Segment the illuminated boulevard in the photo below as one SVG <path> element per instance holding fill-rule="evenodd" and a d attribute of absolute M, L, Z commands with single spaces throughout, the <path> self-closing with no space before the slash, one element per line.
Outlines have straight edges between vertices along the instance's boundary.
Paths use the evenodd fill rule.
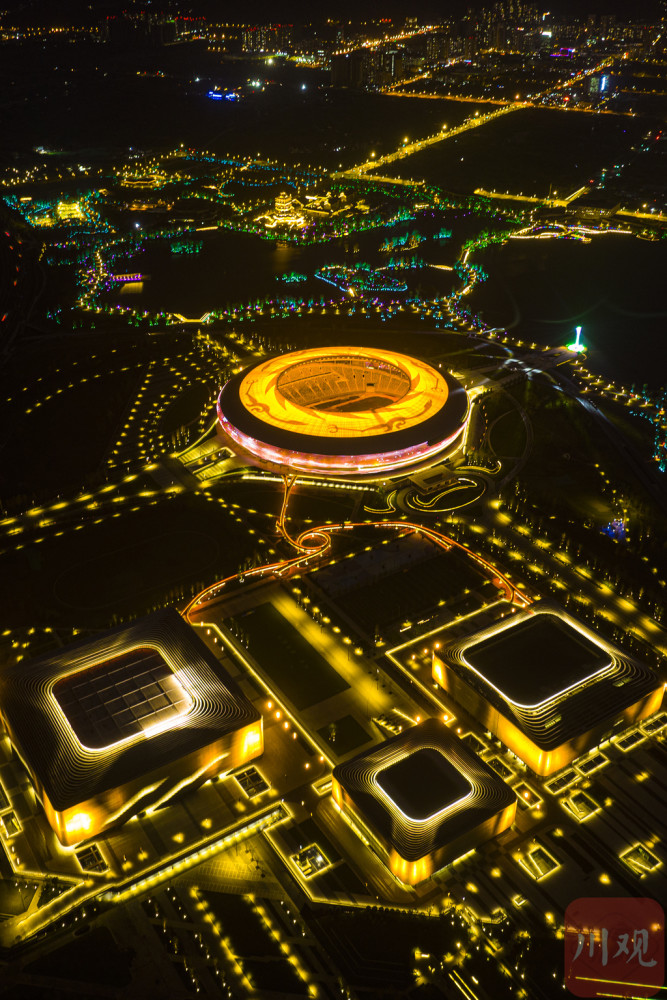
<path fill-rule="evenodd" d="M 662 353 L 667 240 L 665 19 L 633 10 L 610 15 L 500 3 L 420 23 L 420 12 L 334 12 L 299 25 L 284 4 L 254 23 L 227 23 L 203 4 L 160 11 L 108 1 L 103 15 L 89 5 L 68 17 L 10 3 L 0 14 L 0 62 L 9 153 L 0 163 L 0 379 L 4 409 L 0 448 L 0 996 L 9 1000 L 150 1000 L 304 998 L 315 1000 L 555 1000 L 599 979 L 614 996 L 653 995 L 662 940 L 657 902 L 666 899 L 667 675 L 667 394 Z M 410 179 L 390 176 L 410 156 Z"/>

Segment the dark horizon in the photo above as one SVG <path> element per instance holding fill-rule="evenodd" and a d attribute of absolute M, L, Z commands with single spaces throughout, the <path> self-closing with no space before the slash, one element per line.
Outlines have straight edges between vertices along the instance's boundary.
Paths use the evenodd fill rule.
<path fill-rule="evenodd" d="M 273 23 L 284 21 L 303 23 L 348 19 L 357 22 L 388 17 L 399 26 L 409 17 L 416 17 L 424 23 L 435 23 L 451 17 L 463 17 L 467 11 L 493 6 L 482 2 L 472 3 L 463 0 L 447 0 L 443 3 L 427 0 L 409 4 L 401 0 L 390 0 L 380 7 L 369 0 L 354 2 L 347 0 L 316 9 L 306 0 L 289 0 L 279 5 L 263 0 L 252 0 L 241 8 L 229 8 L 214 0 L 191 0 L 181 3 L 171 0 L 128 2 L 121 0 L 101 0 L 93 5 L 85 0 L 66 0 L 52 4 L 44 0 L 7 0 L 4 6 L 5 15 L 26 24 L 32 24 L 95 23 L 109 16 L 119 16 L 123 11 L 138 12 L 143 11 L 183 16 L 204 17 L 209 21 L 234 24 L 253 23 Z M 664 5 L 658 0 L 639 0 L 630 7 L 621 0 L 589 0 L 584 4 L 576 0 L 558 0 L 547 8 L 558 17 L 584 19 L 590 14 L 613 14 L 620 20 L 658 20 Z"/>

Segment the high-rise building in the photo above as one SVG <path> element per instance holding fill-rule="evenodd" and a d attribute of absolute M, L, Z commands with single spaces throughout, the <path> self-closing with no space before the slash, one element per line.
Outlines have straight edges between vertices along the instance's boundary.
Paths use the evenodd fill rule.
<path fill-rule="evenodd" d="M 331 74 L 331 82 L 334 87 L 344 87 L 358 89 L 364 85 L 364 67 L 366 52 L 360 49 L 338 54 L 332 57 Z"/>
<path fill-rule="evenodd" d="M 281 23 L 277 24 L 253 25 L 243 29 L 242 42 L 243 51 L 250 53 L 268 53 L 287 52 L 291 49 L 293 25 Z"/>
<path fill-rule="evenodd" d="M 382 53 L 382 67 L 387 83 L 392 83 L 401 79 L 403 75 L 404 59 L 404 50 L 394 48 L 386 50 Z"/>
<path fill-rule="evenodd" d="M 445 61 L 450 57 L 451 45 L 451 37 L 448 30 L 427 35 L 426 43 L 426 58 L 428 63 L 436 65 Z"/>

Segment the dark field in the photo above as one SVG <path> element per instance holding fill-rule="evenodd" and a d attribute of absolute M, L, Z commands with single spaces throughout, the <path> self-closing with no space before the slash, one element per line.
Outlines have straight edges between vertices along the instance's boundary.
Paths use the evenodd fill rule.
<path fill-rule="evenodd" d="M 26 394 L 27 405 L 20 411 L 18 405 L 14 408 L 11 434 L 6 438 L 1 453 L 0 491 L 5 498 L 21 492 L 50 497 L 62 489 L 72 490 L 85 484 L 86 476 L 97 469 L 111 445 L 124 413 L 141 380 L 140 370 L 134 366 L 126 371 L 93 372 L 83 385 L 78 379 L 71 384 L 71 373 L 65 372 L 55 376 L 46 375 L 44 388 Z"/>
<path fill-rule="evenodd" d="M 290 493 L 287 521 L 289 526 L 292 521 L 298 522 L 298 528 L 302 527 L 304 522 L 319 524 L 329 521 L 338 522 L 350 519 L 354 505 L 365 493 L 354 491 L 328 489 L 316 490 L 297 484 Z M 215 487 L 215 492 L 223 492 L 226 500 L 243 508 L 275 516 L 279 514 L 283 498 L 282 485 L 277 483 L 249 482 L 241 482 L 237 484 L 233 482 Z M 268 519 L 263 522 L 265 530 L 272 526 Z"/>
<path fill-rule="evenodd" d="M 170 355 L 176 357 L 191 348 L 191 337 L 168 333 L 160 338 L 135 335 L 121 329 L 112 338 L 93 333 L 68 336 L 55 335 L 17 350 L 0 371 L 0 391 L 4 397 L 3 426 L 0 435 L 0 500 L 11 510 L 18 505 L 8 502 L 21 494 L 28 498 L 17 509 L 26 509 L 33 497 L 39 500 L 55 497 L 61 491 L 68 495 L 87 484 L 89 476 L 101 481 L 106 458 L 140 386 L 151 361 L 168 361 Z M 111 479 L 120 479 L 122 474 L 111 472 Z"/>
<path fill-rule="evenodd" d="M 95 927 L 83 937 L 69 942 L 58 949 L 41 958 L 36 959 L 27 966 L 27 970 L 33 974 L 72 980 L 81 983 L 94 983 L 109 987 L 127 987 L 131 980 L 130 968 L 134 954 L 120 949 L 106 927 Z"/>
<path fill-rule="evenodd" d="M 583 339 L 588 348 L 587 367 L 625 385 L 648 383 L 653 386 L 664 384 L 665 322 L 667 318 L 663 292 L 663 277 L 667 259 L 667 241 L 649 242 L 627 235 L 596 235 L 588 244 L 571 240 L 519 240 L 475 254 L 474 258 L 489 274 L 488 280 L 477 286 L 470 297 L 473 309 L 481 311 L 489 324 L 506 326 L 514 336 L 546 345 L 555 346 L 571 342 L 574 325 L 583 325 Z"/>
<path fill-rule="evenodd" d="M 264 604 L 240 618 L 240 622 L 248 637 L 248 650 L 260 666 L 298 710 L 303 710 L 350 687 L 334 669 L 271 604 Z"/>
<path fill-rule="evenodd" d="M 359 748 L 371 740 L 371 735 L 352 715 L 348 715 L 318 730 L 319 735 L 324 739 L 339 758 L 344 756 L 351 751 Z"/>
<path fill-rule="evenodd" d="M 181 143 L 213 151 L 276 157 L 291 163 L 314 164 L 335 168 L 364 161 L 374 149 L 379 155 L 398 146 L 405 136 L 418 137 L 439 130 L 444 120 L 452 125 L 480 107 L 463 102 L 450 102 L 445 116 L 439 102 L 392 98 L 377 94 L 329 89 L 329 73 L 295 66 L 276 59 L 270 64 L 264 59 L 223 62 L 217 53 L 208 53 L 204 43 L 196 42 L 156 50 L 100 45 L 70 47 L 54 42 L 43 48 L 38 42 L 5 47 L 0 83 L 15 98 L 4 111 L 4 134 L 7 149 L 28 150 L 40 144 L 48 148 L 93 151 L 147 147 L 174 148 Z M 215 85 L 238 88 L 242 98 L 238 102 L 212 101 L 205 95 Z M 261 80 L 264 89 L 247 86 L 250 79 Z"/>
<path fill-rule="evenodd" d="M 162 500 L 114 518 L 109 512 L 98 524 L 89 523 L 81 530 L 67 530 L 59 537 L 47 536 L 43 542 L 3 555 L 0 590 L 5 622 L 15 627 L 23 623 L 72 624 L 81 627 L 103 627 L 119 616 L 144 614 L 157 604 L 175 601 L 210 582 L 235 572 L 251 548 L 252 538 L 236 528 L 235 522 L 219 507 L 193 495 Z"/>
<path fill-rule="evenodd" d="M 647 123 L 630 117 L 535 109 L 519 110 L 413 155 L 392 165 L 399 176 L 425 179 L 448 190 L 470 193 L 477 188 L 543 197 L 548 196 L 550 189 L 563 197 L 586 183 L 604 167 L 610 168 L 621 159 L 635 141 L 646 131 Z"/>
<path fill-rule="evenodd" d="M 34 884 L 27 888 L 21 886 L 17 886 L 13 880 L 2 878 L 0 881 L 0 919 L 7 916 L 20 914 L 27 908 L 35 891 Z"/>
<path fill-rule="evenodd" d="M 397 558 L 400 549 L 390 546 L 377 548 L 370 554 L 362 553 L 360 557 L 337 564 L 317 574 L 315 578 L 325 593 L 330 594 L 335 605 L 339 608 L 367 634 L 388 628 L 402 621 L 431 611 L 483 585 L 485 579 L 469 560 L 453 551 L 446 553 L 424 542 L 416 550 L 414 559 Z M 368 563 L 373 556 L 373 564 Z"/>
<path fill-rule="evenodd" d="M 250 902 L 243 898 L 206 890 L 201 894 L 222 928 L 223 937 L 228 938 L 234 955 L 242 961 L 244 970 L 257 989 L 283 991 L 288 995 L 307 996 L 307 989 L 285 957 L 279 945 L 264 926 L 260 916 L 253 911 Z"/>
<path fill-rule="evenodd" d="M 527 441 L 525 426 L 519 413 L 515 410 L 507 410 L 498 417 L 489 434 L 490 443 L 495 454 L 501 458 L 517 458 L 521 456 L 525 448 Z"/>

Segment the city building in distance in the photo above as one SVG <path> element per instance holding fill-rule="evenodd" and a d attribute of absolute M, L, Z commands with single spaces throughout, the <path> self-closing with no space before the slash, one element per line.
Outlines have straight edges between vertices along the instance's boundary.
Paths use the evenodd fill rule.
<path fill-rule="evenodd" d="M 393 351 L 354 347 L 307 349 L 256 362 L 231 378 L 223 387 L 218 400 L 218 433 L 226 445 L 255 464 L 283 473 L 294 472 L 318 475 L 383 479 L 449 457 L 460 447 L 469 415 L 468 393 L 455 377 L 424 362 Z"/>
<path fill-rule="evenodd" d="M 501 778 L 438 719 L 431 718 L 335 767 L 332 776 L 332 795 L 341 812 L 348 817 L 400 881 L 415 886 L 475 847 L 510 827 L 516 812 L 517 796 Z"/>
<path fill-rule="evenodd" d="M 175 610 L 167 609 L 40 659 L 5 670 L 0 683 L 0 715 L 11 742 L 27 769 L 51 827 L 64 845 L 74 845 L 97 835 L 147 808 L 166 801 L 179 791 L 259 756 L 263 750 L 262 717 L 222 669 L 218 661 Z"/>
<path fill-rule="evenodd" d="M 466 638 L 452 642 L 433 655 L 433 677 L 440 686 L 532 769 L 538 775 L 546 776 L 564 767 L 617 731 L 648 717 L 659 709 L 663 695 L 663 684 L 645 667 L 557 607 L 543 604 L 506 618 Z"/>

